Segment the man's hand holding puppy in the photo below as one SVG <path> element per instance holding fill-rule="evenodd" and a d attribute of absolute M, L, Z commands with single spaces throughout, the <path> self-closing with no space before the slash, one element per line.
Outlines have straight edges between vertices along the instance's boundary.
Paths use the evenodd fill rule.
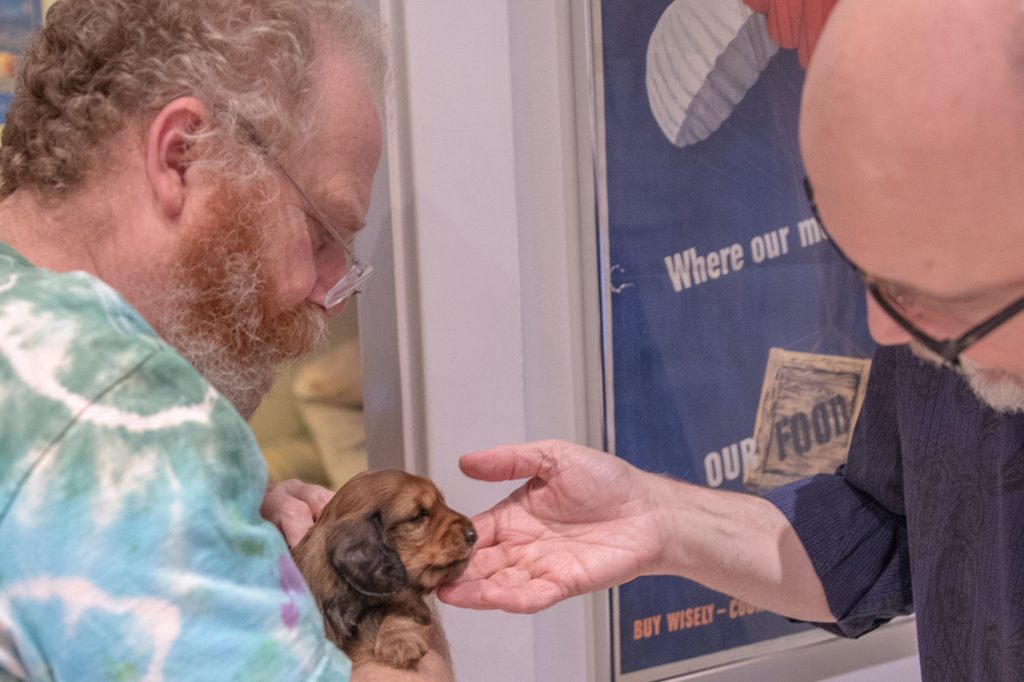
<path fill-rule="evenodd" d="M 290 479 L 282 482 L 268 484 L 261 509 L 261 515 L 280 529 L 290 547 L 297 545 L 312 526 L 334 494 L 329 489 L 295 479 Z"/>
<path fill-rule="evenodd" d="M 283 533 L 289 546 L 294 549 L 314 525 L 334 495 L 329 489 L 294 479 L 270 484 L 267 489 L 261 510 L 262 515 L 277 526 Z M 424 681 L 451 682 L 455 680 L 449 648 L 442 629 L 435 615 L 426 637 L 428 649 L 414 670 L 402 670 L 367 659 L 354 662 L 352 682 L 411 682 Z"/>

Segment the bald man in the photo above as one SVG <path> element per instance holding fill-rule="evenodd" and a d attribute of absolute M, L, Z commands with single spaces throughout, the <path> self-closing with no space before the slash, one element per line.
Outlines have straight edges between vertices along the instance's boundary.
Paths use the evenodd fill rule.
<path fill-rule="evenodd" d="M 616 585 L 641 575 L 680 575 L 773 611 L 854 638 L 901 614 L 916 612 L 922 672 L 925 679 L 1024 680 L 1024 353 L 1019 352 L 1024 331 L 1024 122 L 1024 7 L 1008 0 L 843 0 L 831 17 L 809 67 L 801 119 L 801 139 L 812 206 L 834 243 L 866 281 L 870 330 L 878 344 L 866 398 L 845 468 L 772 491 L 766 499 L 692 486 L 638 470 L 620 459 L 562 442 L 533 443 L 466 455 L 460 465 L 469 476 L 493 481 L 532 477 L 528 484 L 474 521 L 481 537 L 474 560 L 461 582 L 442 591 L 442 599 L 457 605 L 531 612 L 577 594 Z"/>

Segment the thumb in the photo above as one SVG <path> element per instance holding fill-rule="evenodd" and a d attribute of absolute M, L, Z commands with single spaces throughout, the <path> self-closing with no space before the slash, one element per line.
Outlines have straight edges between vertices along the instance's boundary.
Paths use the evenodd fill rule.
<path fill-rule="evenodd" d="M 290 549 L 293 548 L 299 544 L 313 525 L 312 518 L 304 518 L 286 515 L 281 518 L 280 528 Z"/>
<path fill-rule="evenodd" d="M 554 469 L 554 443 L 546 441 L 516 445 L 506 445 L 463 455 L 459 462 L 461 470 L 469 477 L 485 481 L 503 481 L 534 477 L 538 477 L 548 481 Z"/>

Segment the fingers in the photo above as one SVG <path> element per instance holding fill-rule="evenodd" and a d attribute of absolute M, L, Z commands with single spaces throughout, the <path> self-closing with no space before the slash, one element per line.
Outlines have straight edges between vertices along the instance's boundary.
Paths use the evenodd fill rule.
<path fill-rule="evenodd" d="M 547 481 L 555 467 L 556 461 L 555 453 L 567 445 L 558 441 L 540 441 L 531 443 L 501 446 L 486 450 L 467 454 L 460 458 L 460 467 L 466 475 L 479 480 L 490 481 L 500 481 L 513 480 L 538 476 Z"/>
<path fill-rule="evenodd" d="M 333 496 L 332 491 L 321 486 L 307 483 L 297 479 L 289 479 L 278 484 L 287 494 L 305 503 L 310 509 L 315 520 L 323 509 Z"/>
<path fill-rule="evenodd" d="M 261 515 L 267 520 L 277 526 L 284 536 L 289 547 L 294 547 L 302 538 L 314 522 L 313 514 L 308 504 L 289 495 L 280 487 L 268 488 L 261 509 Z"/>
<path fill-rule="evenodd" d="M 499 574 L 492 579 L 453 583 L 439 588 L 437 595 L 443 601 L 453 606 L 483 610 L 498 609 L 513 613 L 533 613 L 549 607 L 565 598 L 562 590 L 549 581 L 540 579 L 522 580 L 510 575 Z M 507 580 L 507 585 L 501 583 L 502 576 Z"/>
<path fill-rule="evenodd" d="M 309 514 L 308 507 L 303 507 L 304 511 L 297 509 L 284 511 L 278 525 L 284 536 L 289 547 L 293 548 L 300 542 L 314 523 L 313 516 Z"/>
<path fill-rule="evenodd" d="M 529 455 L 524 446 L 501 446 L 487 450 L 471 453 L 462 456 L 459 461 L 460 469 L 468 476 L 477 480 L 490 481 L 502 481 L 525 477 L 533 475 L 531 468 L 535 471 L 537 466 L 531 467 L 528 459 Z M 527 472 L 516 475 L 518 469 Z M 524 454 L 520 455 L 520 450 L 524 450 Z"/>
<path fill-rule="evenodd" d="M 289 547 L 293 547 L 299 543 L 314 522 L 313 514 L 310 508 L 306 503 L 288 495 L 282 490 L 274 490 L 267 493 L 261 508 L 261 515 L 280 529 Z"/>
<path fill-rule="evenodd" d="M 482 610 L 487 608 L 480 603 L 479 600 L 473 597 L 474 589 L 470 587 L 471 583 L 453 583 L 440 586 L 435 593 L 439 600 L 445 603 L 462 608 L 470 608 Z"/>
<path fill-rule="evenodd" d="M 490 547 L 475 550 L 467 567 L 458 581 L 470 581 L 478 579 L 487 578 L 508 567 L 509 563 L 504 551 L 496 547 Z"/>
<path fill-rule="evenodd" d="M 332 496 L 331 492 L 324 488 L 293 479 L 268 486 L 261 508 L 261 515 L 280 529 L 290 547 L 297 545 L 305 535 Z"/>
<path fill-rule="evenodd" d="M 438 588 L 436 595 L 441 601 L 457 607 L 481 610 L 491 610 L 500 608 L 483 597 L 483 591 L 487 581 L 479 580 L 477 581 L 461 582 L 444 585 Z"/>
<path fill-rule="evenodd" d="M 569 596 L 567 588 L 559 586 L 559 580 L 551 578 L 542 564 L 529 561 L 523 562 L 521 557 L 517 563 L 507 552 L 507 548 L 487 547 L 475 551 L 464 573 L 455 581 L 439 588 L 438 595 L 441 600 L 458 607 L 478 609 L 499 609 L 515 613 L 532 613 L 548 607 Z"/>
<path fill-rule="evenodd" d="M 496 529 L 496 524 L 493 509 L 476 515 L 470 518 L 478 538 L 475 544 L 478 552 L 482 548 L 489 547 L 495 543 Z"/>

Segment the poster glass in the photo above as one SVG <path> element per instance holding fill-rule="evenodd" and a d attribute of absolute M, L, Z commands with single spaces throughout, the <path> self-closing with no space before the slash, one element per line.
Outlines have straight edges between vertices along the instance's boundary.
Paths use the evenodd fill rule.
<path fill-rule="evenodd" d="M 796 138 L 805 65 L 834 0 L 594 0 L 591 4 L 597 103 L 599 188 L 605 293 L 607 431 L 611 450 L 639 467 L 710 487 L 755 493 L 817 471 L 831 471 L 844 460 L 874 347 L 866 327 L 863 285 L 840 258 L 813 217 L 803 187 L 804 172 Z M 628 583 L 612 593 L 611 624 L 616 680 L 655 680 L 829 637 L 823 633 L 676 577 L 647 577 Z"/>

